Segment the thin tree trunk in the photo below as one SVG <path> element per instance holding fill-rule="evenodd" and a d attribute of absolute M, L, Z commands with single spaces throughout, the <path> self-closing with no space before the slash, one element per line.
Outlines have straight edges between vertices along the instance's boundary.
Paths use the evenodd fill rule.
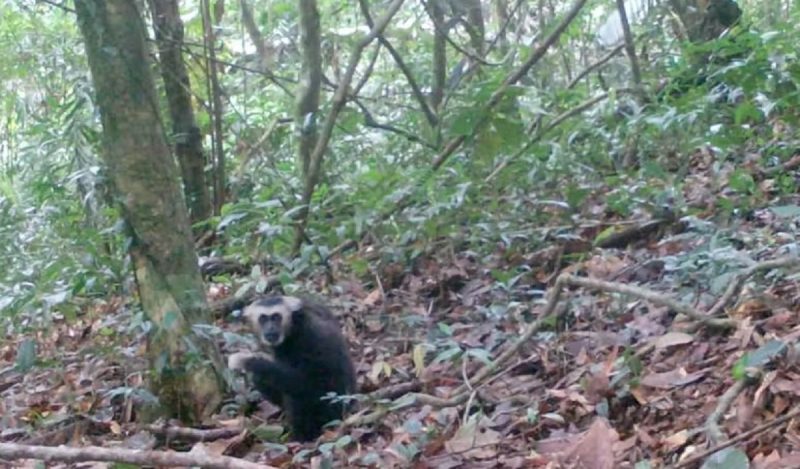
<path fill-rule="evenodd" d="M 467 10 L 467 19 L 470 29 L 469 33 L 471 41 L 472 52 L 481 57 L 484 51 L 485 35 L 485 25 L 481 2 L 480 0 L 460 0 L 463 1 Z"/>
<path fill-rule="evenodd" d="M 298 6 L 300 17 L 299 27 L 300 31 L 301 63 L 300 83 L 297 91 L 295 115 L 295 126 L 299 130 L 298 159 L 302 173 L 302 179 L 307 185 L 311 176 L 309 171 L 311 154 L 316 144 L 318 137 L 318 128 L 317 123 L 319 108 L 321 81 L 322 71 L 320 19 L 316 0 L 298 0 Z"/>
<path fill-rule="evenodd" d="M 207 71 L 210 84 L 210 93 L 213 128 L 213 150 L 215 166 L 214 189 L 214 213 L 218 215 L 226 198 L 226 167 L 224 153 L 224 138 L 222 124 L 222 117 L 223 109 L 221 96 L 222 92 L 219 82 L 217 70 L 217 62 L 212 18 L 210 12 L 209 0 L 201 0 L 204 30 L 204 40 L 207 50 Z"/>
<path fill-rule="evenodd" d="M 83 35 L 103 128 L 103 157 L 119 201 L 122 215 L 129 229 L 130 251 L 142 305 L 155 327 L 148 339 L 148 351 L 152 371 L 150 384 L 164 412 L 188 422 L 200 421 L 214 412 L 222 399 L 222 383 L 214 368 L 222 365 L 215 344 L 193 333 L 192 325 L 210 321 L 210 315 L 192 241 L 188 216 L 179 185 L 178 170 L 166 140 L 158 110 L 157 99 L 145 39 L 144 21 L 135 1 L 127 0 L 74 0 L 77 18 Z"/>
<path fill-rule="evenodd" d="M 337 118 L 348 100 L 349 89 L 364 50 L 382 33 L 402 5 L 404 0 L 393 0 L 388 6 L 384 15 L 377 20 L 368 34 L 357 42 L 351 53 L 347 68 L 337 87 L 333 98 L 330 112 L 323 123 L 319 137 L 310 157 L 308 175 L 302 195 L 302 205 L 298 213 L 298 222 L 296 226 L 293 250 L 298 253 L 306 237 L 305 231 L 310 211 L 310 206 L 317 183 L 321 176 L 322 166 L 324 155 L 327 150 Z"/>
<path fill-rule="evenodd" d="M 434 28 L 433 63 L 433 84 L 431 94 L 431 105 L 437 113 L 441 111 L 440 107 L 444 96 L 444 89 L 446 85 L 447 66 L 446 47 L 447 40 L 445 31 L 440 28 Z M 435 24 L 444 25 L 445 21 L 444 11 L 441 4 L 441 0 L 430 0 L 430 14 Z"/>
<path fill-rule="evenodd" d="M 634 84 L 636 89 L 641 89 L 642 81 L 640 68 L 638 59 L 636 55 L 634 41 L 625 7 L 624 0 L 616 0 L 620 21 L 624 36 L 625 46 L 626 52 L 630 61 Z"/>
<path fill-rule="evenodd" d="M 175 141 L 175 150 L 181 170 L 185 196 L 192 224 L 208 219 L 211 215 L 211 202 L 205 174 L 206 159 L 202 147 L 202 139 L 193 111 L 190 81 L 181 51 L 184 35 L 184 27 L 179 14 L 177 0 L 150 0 L 155 36 L 158 45 L 161 70 L 172 123 L 173 137 Z"/>

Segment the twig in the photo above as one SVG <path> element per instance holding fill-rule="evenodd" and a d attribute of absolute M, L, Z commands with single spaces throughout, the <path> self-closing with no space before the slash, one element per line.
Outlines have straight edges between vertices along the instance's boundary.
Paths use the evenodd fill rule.
<path fill-rule="evenodd" d="M 685 315 L 706 326 L 716 328 L 735 328 L 736 322 L 729 318 L 714 318 L 689 305 L 676 300 L 666 295 L 644 288 L 625 284 L 575 276 L 565 274 L 560 277 L 566 284 L 611 292 L 615 292 L 629 295 L 667 307 L 675 311 Z"/>
<path fill-rule="evenodd" d="M 709 456 L 733 445 L 747 440 L 766 431 L 783 424 L 799 416 L 800 416 L 800 406 L 790 412 L 765 423 L 745 432 L 739 434 L 726 441 L 700 453 L 694 455 L 679 463 L 675 467 L 678 469 L 691 466 L 699 462 Z"/>
<path fill-rule="evenodd" d="M 381 32 L 378 36 L 378 40 L 387 50 L 394 60 L 398 67 L 404 75 L 412 90 L 413 95 L 417 101 L 431 128 L 438 126 L 438 119 L 430 107 L 421 89 L 409 68 L 398 51 Z M 359 0 L 359 5 L 369 27 L 374 28 L 374 21 L 370 13 L 368 3 L 364 0 Z"/>
<path fill-rule="evenodd" d="M 736 398 L 745 388 L 747 384 L 747 380 L 743 379 L 739 379 L 720 397 L 716 407 L 712 413 L 707 418 L 704 426 L 704 430 L 711 444 L 717 445 L 726 439 L 725 433 L 719 428 L 719 423 L 725 413 L 729 409 Z"/>
<path fill-rule="evenodd" d="M 0 459 L 11 460 L 30 458 L 47 462 L 58 461 L 74 463 L 92 461 L 115 462 L 146 466 L 165 466 L 169 467 L 184 466 L 198 466 L 206 468 L 227 469 L 273 469 L 275 467 L 226 456 L 219 456 L 197 453 L 187 453 L 163 451 L 148 451 L 119 448 L 108 448 L 92 446 L 76 448 L 63 446 L 59 447 L 54 447 L 0 443 Z"/>
<path fill-rule="evenodd" d="M 621 51 L 625 47 L 625 43 L 623 42 L 610 51 L 604 56 L 593 63 L 589 65 L 576 75 L 569 83 L 565 89 L 572 89 L 586 76 L 596 69 L 601 67 L 609 61 Z"/>
<path fill-rule="evenodd" d="M 708 316 L 718 316 L 724 308 L 730 303 L 733 297 L 737 295 L 747 279 L 759 271 L 793 266 L 800 264 L 800 258 L 794 257 L 787 257 L 789 258 L 775 259 L 761 262 L 753 265 L 744 270 L 734 281 L 729 284 L 727 289 L 717 301 L 709 310 Z"/>
<path fill-rule="evenodd" d="M 417 392 L 422 389 L 422 383 L 417 381 L 400 383 L 375 390 L 367 395 L 368 399 L 372 400 L 389 399 L 394 399 L 405 395 L 411 392 Z"/>
<path fill-rule="evenodd" d="M 169 425 L 162 425 L 150 424 L 143 427 L 147 431 L 163 436 L 169 439 L 180 439 L 184 440 L 205 442 L 234 437 L 242 433 L 245 429 L 241 427 L 211 428 L 207 429 L 201 429 Z"/>

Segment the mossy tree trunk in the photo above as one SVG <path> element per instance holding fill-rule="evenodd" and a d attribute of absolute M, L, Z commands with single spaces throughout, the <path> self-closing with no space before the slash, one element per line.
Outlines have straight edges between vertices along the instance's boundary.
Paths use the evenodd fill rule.
<path fill-rule="evenodd" d="M 103 155 L 131 240 L 129 251 L 133 261 L 140 298 L 144 309 L 154 324 L 154 331 L 148 339 L 148 352 L 152 367 L 150 384 L 165 413 L 188 422 L 200 421 L 211 414 L 221 402 L 223 384 L 217 372 L 222 362 L 214 344 L 193 333 L 192 325 L 208 322 L 210 315 L 192 241 L 188 215 L 179 184 L 178 169 L 165 138 L 165 130 L 159 115 L 155 89 L 146 48 L 144 22 L 136 0 L 75 0 L 78 22 L 83 35 L 103 128 Z"/>

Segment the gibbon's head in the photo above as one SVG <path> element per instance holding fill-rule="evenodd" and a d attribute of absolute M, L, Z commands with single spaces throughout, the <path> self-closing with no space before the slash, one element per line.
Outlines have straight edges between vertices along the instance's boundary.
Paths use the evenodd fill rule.
<path fill-rule="evenodd" d="M 275 347 L 283 343 L 290 330 L 294 313 L 302 310 L 303 304 L 301 299 L 289 296 L 269 296 L 255 301 L 244 309 L 243 315 L 249 322 L 261 341 L 271 347 Z"/>

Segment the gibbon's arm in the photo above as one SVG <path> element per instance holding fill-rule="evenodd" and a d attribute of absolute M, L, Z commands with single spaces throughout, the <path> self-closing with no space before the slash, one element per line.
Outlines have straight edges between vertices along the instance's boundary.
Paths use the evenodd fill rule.
<path fill-rule="evenodd" d="M 306 381 L 305 377 L 293 367 L 264 355 L 247 352 L 239 352 L 229 356 L 228 363 L 228 367 L 233 370 L 244 370 L 252 374 L 254 383 L 261 383 L 268 384 L 271 389 L 294 394 L 301 394 L 307 390 Z"/>

